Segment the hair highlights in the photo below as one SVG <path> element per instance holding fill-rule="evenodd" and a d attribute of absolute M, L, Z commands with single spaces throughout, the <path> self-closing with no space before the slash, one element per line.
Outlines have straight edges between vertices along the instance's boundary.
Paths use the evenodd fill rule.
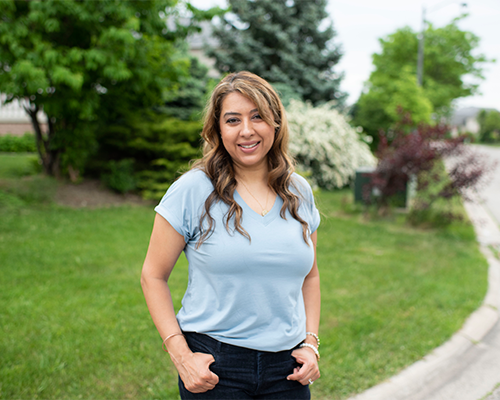
<path fill-rule="evenodd" d="M 268 165 L 269 171 L 268 184 L 283 200 L 283 205 L 280 212 L 281 218 L 286 218 L 286 210 L 288 209 L 293 218 L 301 223 L 303 230 L 303 239 L 308 243 L 308 225 L 298 214 L 300 199 L 290 189 L 290 185 L 294 186 L 292 179 L 292 174 L 294 170 L 293 160 L 288 154 L 289 131 L 284 108 L 278 95 L 268 82 L 256 75 L 245 71 L 230 74 L 223 78 L 213 91 L 206 107 L 202 135 L 204 141 L 203 152 L 203 157 L 194 164 L 192 168 L 198 168 L 204 171 L 212 182 L 214 190 L 205 201 L 204 211 L 200 219 L 200 228 L 203 232 L 197 245 L 200 246 L 208 237 L 214 228 L 214 221 L 210 214 L 210 208 L 216 202 L 221 201 L 229 206 L 225 221 L 226 228 L 229 232 L 229 221 L 234 218 L 234 229 L 250 240 L 250 237 L 241 225 L 242 210 L 233 197 L 237 183 L 231 157 L 223 145 L 220 134 L 220 119 L 223 101 L 230 93 L 237 92 L 251 100 L 256 106 L 262 119 L 275 129 L 274 143 L 268 154 Z M 206 230 L 204 226 L 205 219 L 208 224 Z"/>

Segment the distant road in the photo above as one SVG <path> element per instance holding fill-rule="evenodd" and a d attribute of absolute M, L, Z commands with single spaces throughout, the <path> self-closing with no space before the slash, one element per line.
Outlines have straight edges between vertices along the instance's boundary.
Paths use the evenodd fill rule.
<path fill-rule="evenodd" d="M 488 156 L 489 160 L 497 162 L 496 168 L 492 175 L 492 178 L 487 187 L 486 187 L 480 191 L 481 197 L 485 200 L 484 204 L 499 224 L 500 224 L 500 147 L 492 147 L 481 145 L 472 145 L 477 152 Z"/>

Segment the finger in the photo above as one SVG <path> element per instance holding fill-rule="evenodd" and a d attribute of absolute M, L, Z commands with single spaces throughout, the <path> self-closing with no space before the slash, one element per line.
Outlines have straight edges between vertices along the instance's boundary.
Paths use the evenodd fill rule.
<path fill-rule="evenodd" d="M 189 384 L 185 384 L 185 388 L 190 392 L 195 393 L 202 393 L 211 390 L 215 387 L 215 386 L 216 385 L 205 382 L 197 382 L 195 383 L 193 382 Z"/>
<path fill-rule="evenodd" d="M 313 381 L 317 380 L 320 377 L 319 370 L 315 365 L 310 364 L 308 365 L 303 365 L 300 369 L 295 369 L 293 374 L 288 376 L 287 379 L 291 380 L 295 380 L 304 385 L 310 384 L 309 379 Z"/>
<path fill-rule="evenodd" d="M 210 375 L 208 379 L 207 378 L 207 382 L 212 383 L 215 385 L 216 384 L 219 382 L 219 377 L 214 372 L 209 369 L 208 370 L 208 371 Z M 210 354 L 211 359 L 209 360 L 208 364 L 207 368 L 208 367 L 215 362 L 215 358 Z"/>
<path fill-rule="evenodd" d="M 295 367 L 292 374 L 288 376 L 287 375 L 287 380 L 298 380 L 302 377 L 299 376 L 300 368 L 301 367 Z"/>
<path fill-rule="evenodd" d="M 210 372 L 210 378 L 205 381 L 208 383 L 213 384 L 214 387 L 219 381 L 219 379 L 218 375 L 217 375 L 211 371 Z"/>

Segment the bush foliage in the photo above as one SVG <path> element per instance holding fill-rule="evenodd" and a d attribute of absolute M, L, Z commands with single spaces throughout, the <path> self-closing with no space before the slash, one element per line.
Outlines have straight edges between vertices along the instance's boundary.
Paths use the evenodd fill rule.
<path fill-rule="evenodd" d="M 481 110 L 478 116 L 478 121 L 480 125 L 479 138 L 481 142 L 486 143 L 491 143 L 500 142 L 500 112 L 493 110 Z"/>
<path fill-rule="evenodd" d="M 296 160 L 298 169 L 308 174 L 313 184 L 321 188 L 328 189 L 340 188 L 346 185 L 353 179 L 356 169 L 362 166 L 372 166 L 376 163 L 375 158 L 372 154 L 367 143 L 363 142 L 355 129 L 350 126 L 345 117 L 329 104 L 314 107 L 309 103 L 291 100 L 287 113 L 290 129 L 290 151 Z"/>
<path fill-rule="evenodd" d="M 487 173 L 491 168 L 486 159 L 463 144 L 465 137 L 447 138 L 449 129 L 446 125 L 432 125 L 421 124 L 414 128 L 410 115 L 406 114 L 403 118 L 402 123 L 394 130 L 386 133 L 381 132 L 377 156 L 379 160 L 371 185 L 365 193 L 368 202 L 374 188 L 378 194 L 377 202 L 379 206 L 389 205 L 392 198 L 405 190 L 411 178 L 416 176 L 419 195 L 415 200 L 412 206 L 412 212 L 417 213 L 428 212 L 436 201 L 441 200 L 449 201 L 459 196 L 472 200 L 471 194 L 482 184 Z M 445 218 L 451 221 L 454 216 L 450 214 Z M 445 172 L 443 164 L 447 167 Z"/>
<path fill-rule="evenodd" d="M 23 136 L 19 136 L 8 134 L 0 137 L 0 152 L 11 152 L 15 153 L 20 152 L 37 152 L 35 138 L 33 134 L 27 132 Z"/>

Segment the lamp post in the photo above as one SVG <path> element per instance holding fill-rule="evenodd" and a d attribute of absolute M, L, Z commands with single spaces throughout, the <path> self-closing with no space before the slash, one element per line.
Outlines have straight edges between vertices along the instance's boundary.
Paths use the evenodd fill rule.
<path fill-rule="evenodd" d="M 426 15 L 427 11 L 425 6 L 422 6 L 422 16 L 421 31 L 418 37 L 418 49 L 417 72 L 417 82 L 419 86 L 423 86 L 423 78 L 424 56 L 425 37 L 426 21 Z M 430 13 L 450 4 L 458 2 L 454 1 L 445 0 L 434 7 L 428 12 Z M 461 2 L 460 5 L 462 8 L 467 7 L 467 3 Z"/>

